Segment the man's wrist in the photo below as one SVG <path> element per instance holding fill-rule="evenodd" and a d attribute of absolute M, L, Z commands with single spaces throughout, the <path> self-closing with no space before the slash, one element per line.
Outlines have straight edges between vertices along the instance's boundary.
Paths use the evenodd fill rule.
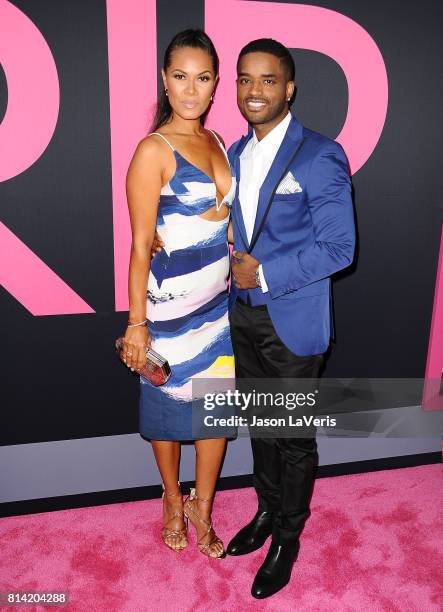
<path fill-rule="evenodd" d="M 262 264 L 260 264 L 258 268 L 258 270 L 260 281 L 260 286 L 261 290 L 264 294 L 268 292 L 268 288 L 266 280 L 264 275 L 263 268 Z"/>
<path fill-rule="evenodd" d="M 256 287 L 261 289 L 262 286 L 261 285 L 260 271 L 259 270 L 260 266 L 259 265 L 256 269 L 255 274 Z"/>

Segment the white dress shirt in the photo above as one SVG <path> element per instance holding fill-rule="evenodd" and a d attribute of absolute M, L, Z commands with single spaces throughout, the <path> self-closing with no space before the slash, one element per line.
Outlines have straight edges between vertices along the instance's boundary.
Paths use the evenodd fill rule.
<path fill-rule="evenodd" d="M 239 198 L 248 241 L 251 242 L 256 216 L 260 189 L 269 171 L 276 154 L 283 140 L 292 117 L 289 111 L 284 119 L 278 124 L 263 138 L 259 141 L 254 131 L 252 137 L 245 147 L 240 157 L 240 175 Z M 261 264 L 259 270 L 262 291 L 267 293 L 268 289 Z"/>

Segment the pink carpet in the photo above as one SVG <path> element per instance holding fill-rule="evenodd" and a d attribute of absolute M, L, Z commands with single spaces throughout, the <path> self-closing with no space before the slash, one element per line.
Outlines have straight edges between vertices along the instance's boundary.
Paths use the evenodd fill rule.
<path fill-rule="evenodd" d="M 257 610 L 316 612 L 379 612 L 440 612 L 443 608 L 443 536 L 442 513 L 443 503 L 442 466 L 438 464 L 317 480 L 312 503 L 312 515 L 302 536 L 302 546 L 290 585 L 272 598 L 258 602 L 250 596 L 251 583 L 268 547 L 244 557 L 210 561 L 196 551 L 194 533 L 188 549 L 178 554 L 165 548 L 159 537 L 161 500 L 153 500 L 0 519 L 1 552 L 0 591 L 11 589 L 24 591 L 65 590 L 70 593 L 70 605 L 64 608 L 23 607 L 3 609 L 129 612 L 149 611 L 186 612 L 213 608 L 218 611 Z M 219 534 L 226 544 L 233 532 L 255 513 L 255 493 L 250 489 L 219 492 L 213 516 Z"/>

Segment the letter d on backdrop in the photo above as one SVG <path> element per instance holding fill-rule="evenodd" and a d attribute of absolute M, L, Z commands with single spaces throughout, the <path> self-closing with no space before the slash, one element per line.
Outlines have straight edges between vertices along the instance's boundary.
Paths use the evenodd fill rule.
<path fill-rule="evenodd" d="M 289 48 L 309 49 L 328 55 L 340 65 L 347 79 L 349 100 L 346 121 L 337 139 L 344 148 L 349 160 L 352 173 L 360 169 L 370 156 L 378 143 L 386 117 L 388 98 L 388 81 L 384 62 L 378 47 L 367 31 L 350 18 L 328 9 L 300 4 L 230 0 L 205 0 L 205 26 L 219 53 L 221 61 L 220 82 L 214 106 L 210 116 L 211 125 L 220 129 L 229 145 L 245 131 L 245 125 L 235 105 L 236 96 L 235 92 L 236 62 L 239 50 L 250 40 L 263 37 L 275 38 Z"/>

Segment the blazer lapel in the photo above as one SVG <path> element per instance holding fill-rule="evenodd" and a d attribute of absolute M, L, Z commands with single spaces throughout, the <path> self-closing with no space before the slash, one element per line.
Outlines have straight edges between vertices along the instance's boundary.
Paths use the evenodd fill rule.
<path fill-rule="evenodd" d="M 252 137 L 252 131 L 250 131 L 247 136 L 243 136 L 235 152 L 234 163 L 236 182 L 236 190 L 232 208 L 233 218 L 233 222 L 235 222 L 246 251 L 249 246 L 249 244 L 240 202 L 239 199 L 240 173 L 240 156 L 250 138 Z"/>
<path fill-rule="evenodd" d="M 281 175 L 289 161 L 293 152 L 303 135 L 303 127 L 294 116 L 292 118 L 284 137 L 260 190 L 254 227 L 251 242 L 252 245 L 273 192 L 276 187 Z"/>

